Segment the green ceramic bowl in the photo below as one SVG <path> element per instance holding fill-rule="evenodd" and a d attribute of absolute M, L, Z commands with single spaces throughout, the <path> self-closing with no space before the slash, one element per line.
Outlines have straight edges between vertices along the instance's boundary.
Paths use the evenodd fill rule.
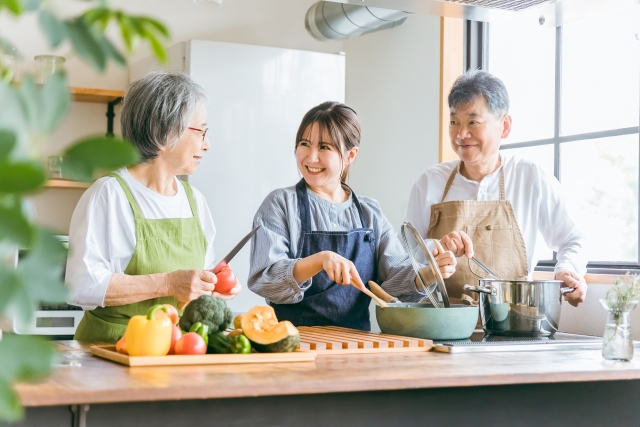
<path fill-rule="evenodd" d="M 436 340 L 468 339 L 475 329 L 479 315 L 479 308 L 463 305 L 452 304 L 450 308 L 434 308 L 431 304 L 415 303 L 390 303 L 388 308 L 376 307 L 376 317 L 382 333 Z"/>

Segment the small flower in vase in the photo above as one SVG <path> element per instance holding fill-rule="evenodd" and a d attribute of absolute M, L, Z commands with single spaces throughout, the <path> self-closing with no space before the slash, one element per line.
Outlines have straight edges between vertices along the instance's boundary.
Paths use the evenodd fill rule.
<path fill-rule="evenodd" d="M 637 299 L 640 295 L 640 276 L 628 274 L 617 278 L 613 286 L 607 293 L 605 299 L 600 299 L 601 305 L 608 311 L 608 315 L 603 336 L 603 348 L 602 353 L 604 358 L 608 360 L 618 360 L 627 361 L 632 359 L 633 355 L 633 343 L 631 337 L 630 313 L 636 306 L 638 302 Z"/>

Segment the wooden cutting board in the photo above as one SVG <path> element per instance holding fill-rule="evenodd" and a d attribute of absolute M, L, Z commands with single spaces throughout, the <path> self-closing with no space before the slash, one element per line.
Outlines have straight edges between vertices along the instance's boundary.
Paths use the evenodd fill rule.
<path fill-rule="evenodd" d="M 369 332 L 346 328 L 330 326 L 316 327 L 298 327 L 300 334 L 300 343 L 299 350 L 306 351 L 315 351 L 320 354 L 347 354 L 370 353 L 415 352 L 429 351 L 433 346 L 432 340 Z"/>
<path fill-rule="evenodd" d="M 94 355 L 131 367 L 148 366 L 177 365 L 200 365 L 223 364 L 264 363 L 293 362 L 305 362 L 314 361 L 316 357 L 316 352 L 312 351 L 299 351 L 287 353 L 261 353 L 239 354 L 216 354 L 194 355 L 178 355 L 156 356 L 152 357 L 142 356 L 133 357 L 121 354 L 117 352 L 114 345 L 93 345 L 89 348 Z"/>

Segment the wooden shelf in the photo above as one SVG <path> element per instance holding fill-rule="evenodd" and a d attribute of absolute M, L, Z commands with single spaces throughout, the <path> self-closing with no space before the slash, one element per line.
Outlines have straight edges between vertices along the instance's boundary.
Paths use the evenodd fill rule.
<path fill-rule="evenodd" d="M 45 184 L 44 188 L 53 189 L 85 189 L 89 188 L 92 183 L 74 181 L 61 179 L 50 179 Z"/>
<path fill-rule="evenodd" d="M 124 92 L 120 90 L 111 90 L 87 88 L 81 88 L 71 87 L 70 89 L 74 101 L 80 102 L 101 103 L 107 104 L 123 97 Z"/>

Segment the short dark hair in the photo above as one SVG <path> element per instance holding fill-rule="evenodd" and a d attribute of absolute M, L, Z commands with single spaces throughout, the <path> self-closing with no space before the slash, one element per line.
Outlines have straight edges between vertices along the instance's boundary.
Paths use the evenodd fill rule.
<path fill-rule="evenodd" d="M 148 162 L 158 157 L 162 146 L 175 146 L 178 142 L 180 137 L 186 130 L 192 117 L 199 105 L 207 102 L 208 98 L 205 91 L 186 74 L 175 72 L 153 72 L 128 85 L 124 95 L 124 103 L 121 115 L 121 128 L 123 137 L 135 145 L 141 153 L 141 162 Z"/>
<path fill-rule="evenodd" d="M 501 116 L 508 113 L 510 104 L 507 90 L 503 82 L 498 78 L 488 72 L 480 70 L 471 70 L 458 77 L 454 83 L 448 96 L 448 105 L 451 111 L 460 106 L 464 106 L 473 102 L 479 97 L 483 98 L 487 104 L 490 112 L 496 116 Z"/>
<path fill-rule="evenodd" d="M 297 132 L 295 144 L 296 149 L 301 141 L 303 140 L 308 129 L 314 124 L 318 124 L 321 133 L 326 133 L 331 137 L 331 141 L 326 141 L 335 147 L 340 154 L 341 159 L 343 159 L 343 153 L 350 150 L 355 147 L 359 147 L 361 136 L 361 127 L 356 112 L 352 108 L 345 104 L 333 101 L 327 101 L 313 108 L 305 114 Z M 349 169 L 348 164 L 341 174 L 341 180 L 345 181 L 348 175 Z"/>

